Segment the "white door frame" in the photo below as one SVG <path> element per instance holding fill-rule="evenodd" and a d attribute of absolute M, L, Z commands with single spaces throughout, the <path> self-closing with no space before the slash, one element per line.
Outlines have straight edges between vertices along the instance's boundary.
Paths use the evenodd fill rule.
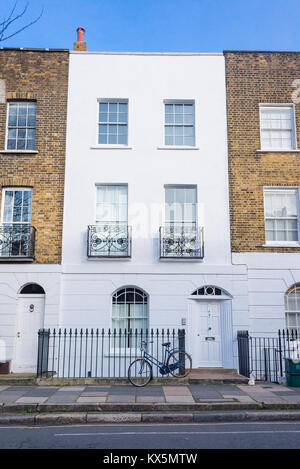
<path fill-rule="evenodd" d="M 17 297 L 17 315 L 16 320 L 15 337 L 13 350 L 12 371 L 15 372 L 21 371 L 19 367 L 18 369 L 17 358 L 17 347 L 20 346 L 18 342 L 19 341 L 18 336 L 18 332 L 20 332 L 21 319 L 21 315 L 20 300 L 24 298 L 28 299 L 31 298 L 33 299 L 38 298 L 43 298 L 45 299 L 46 294 L 18 294 Z M 41 312 L 41 327 L 43 327 L 45 318 L 45 301 L 44 304 L 44 311 Z"/>
<path fill-rule="evenodd" d="M 230 369 L 234 368 L 233 353 L 233 335 L 232 312 L 232 300 L 229 296 L 223 295 L 218 295 L 212 296 L 206 295 L 189 296 L 188 301 L 188 315 L 189 319 L 188 323 L 189 327 L 189 341 L 191 345 L 195 339 L 195 332 L 193 329 L 192 315 L 196 313 L 192 309 L 192 304 L 190 300 L 197 301 L 204 301 L 208 303 L 211 301 L 220 303 L 220 321 L 221 343 L 222 367 Z"/>

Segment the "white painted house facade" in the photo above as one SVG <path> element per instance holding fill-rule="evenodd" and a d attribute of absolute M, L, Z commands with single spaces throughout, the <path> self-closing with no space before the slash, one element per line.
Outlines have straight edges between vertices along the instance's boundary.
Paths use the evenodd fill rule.
<path fill-rule="evenodd" d="M 188 352 L 192 353 L 193 367 L 236 367 L 236 331 L 248 327 L 248 303 L 247 270 L 245 265 L 231 265 L 228 185 L 225 70 L 223 54 L 111 53 L 73 51 L 70 55 L 64 212 L 61 301 L 59 326 L 67 328 L 186 328 Z"/>

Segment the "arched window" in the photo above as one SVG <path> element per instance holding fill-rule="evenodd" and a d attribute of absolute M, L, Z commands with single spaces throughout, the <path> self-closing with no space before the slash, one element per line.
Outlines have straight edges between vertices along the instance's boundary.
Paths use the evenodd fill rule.
<path fill-rule="evenodd" d="M 291 329 L 295 330 L 296 328 L 300 333 L 300 284 L 298 283 L 289 288 L 285 294 L 285 307 L 286 323 L 286 327 L 291 330 Z"/>
<path fill-rule="evenodd" d="M 134 287 L 125 287 L 115 292 L 112 297 L 112 328 L 120 329 L 133 330 L 137 329 L 138 331 L 147 329 L 148 307 L 148 299 L 146 293 L 139 289 Z"/>
<path fill-rule="evenodd" d="M 226 292 L 220 288 L 212 285 L 207 285 L 195 290 L 192 294 L 192 295 L 201 296 L 213 297 L 216 296 L 216 297 L 221 296 L 227 296 L 229 299 L 230 297 L 227 292 Z"/>
<path fill-rule="evenodd" d="M 20 294 L 45 294 L 45 292 L 43 288 L 40 285 L 32 283 L 25 286 L 21 289 Z"/>
<path fill-rule="evenodd" d="M 121 328 L 121 332 L 122 336 L 126 332 L 126 347 L 130 347 L 134 346 L 134 343 L 137 343 L 134 339 L 136 330 L 138 331 L 138 343 L 140 343 L 141 336 L 147 328 L 148 312 L 148 298 L 145 292 L 135 287 L 126 287 L 116 291 L 112 297 L 112 330 L 116 329 L 117 334 Z M 129 336 L 128 333 L 131 329 L 133 335 Z"/>

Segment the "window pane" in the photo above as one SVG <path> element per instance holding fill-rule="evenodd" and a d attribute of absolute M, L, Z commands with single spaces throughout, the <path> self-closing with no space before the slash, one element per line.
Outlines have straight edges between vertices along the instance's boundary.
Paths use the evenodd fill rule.
<path fill-rule="evenodd" d="M 166 114 L 165 119 L 165 123 L 174 123 L 174 115 L 172 114 Z"/>
<path fill-rule="evenodd" d="M 108 103 L 100 103 L 99 107 L 100 113 L 107 113 L 108 111 Z"/>
<path fill-rule="evenodd" d="M 108 139 L 108 143 L 111 144 L 117 144 L 117 137 L 118 136 L 109 134 Z"/>
<path fill-rule="evenodd" d="M 98 143 L 101 144 L 106 144 L 107 142 L 107 135 L 103 134 L 100 134 L 98 139 Z"/>
<path fill-rule="evenodd" d="M 180 124 L 184 123 L 183 122 L 183 114 L 175 114 L 175 123 Z"/>
<path fill-rule="evenodd" d="M 99 121 L 102 122 L 108 122 L 108 114 L 106 113 L 100 113 L 99 117 Z"/>
<path fill-rule="evenodd" d="M 109 103 L 109 113 L 116 113 L 117 111 L 117 103 Z"/>
<path fill-rule="evenodd" d="M 16 149 L 16 140 L 10 140 L 12 139 L 8 140 L 7 144 L 7 148 L 10 149 Z"/>
<path fill-rule="evenodd" d="M 121 144 L 126 145 L 127 143 L 127 136 L 125 135 L 119 135 L 118 138 L 118 144 Z"/>
<path fill-rule="evenodd" d="M 195 145 L 194 144 L 194 137 L 184 137 L 184 145 L 191 146 Z"/>

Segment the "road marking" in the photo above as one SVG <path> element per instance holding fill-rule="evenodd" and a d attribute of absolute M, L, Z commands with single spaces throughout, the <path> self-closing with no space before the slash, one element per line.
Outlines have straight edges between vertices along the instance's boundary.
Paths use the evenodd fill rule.
<path fill-rule="evenodd" d="M 194 434 L 209 435 L 213 435 L 222 434 L 220 435 L 229 434 L 260 434 L 264 433 L 264 434 L 268 433 L 272 434 L 277 433 L 300 433 L 300 430 L 278 430 L 262 431 L 235 431 L 234 432 L 230 431 L 225 432 L 219 431 L 207 431 L 209 432 L 201 431 L 196 431 L 188 432 L 190 431 L 170 432 L 119 432 L 109 433 L 105 432 L 83 433 L 65 433 L 53 434 L 57 437 L 66 436 L 108 436 L 135 435 L 143 436 L 144 435 L 177 435 L 188 434 L 192 435 Z"/>

